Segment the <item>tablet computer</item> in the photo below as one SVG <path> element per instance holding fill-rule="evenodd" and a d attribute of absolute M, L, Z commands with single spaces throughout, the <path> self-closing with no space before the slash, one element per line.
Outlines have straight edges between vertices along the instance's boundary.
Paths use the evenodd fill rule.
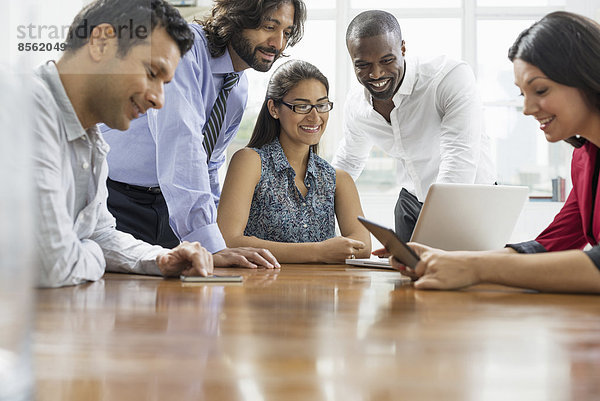
<path fill-rule="evenodd" d="M 393 230 L 370 221 L 358 215 L 358 220 L 366 227 L 397 260 L 403 264 L 413 269 L 415 268 L 420 259 L 416 253 L 407 245 L 402 240 L 398 238 Z"/>

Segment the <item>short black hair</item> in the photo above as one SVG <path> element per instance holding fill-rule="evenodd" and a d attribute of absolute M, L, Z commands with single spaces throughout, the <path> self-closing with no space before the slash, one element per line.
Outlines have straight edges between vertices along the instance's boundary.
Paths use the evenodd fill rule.
<path fill-rule="evenodd" d="M 368 10 L 357 15 L 350 23 L 346 32 L 346 42 L 352 39 L 358 39 L 382 35 L 382 34 L 393 33 L 398 39 L 400 42 L 402 39 L 401 28 L 395 16 L 388 12 L 380 10 Z"/>
<path fill-rule="evenodd" d="M 520 59 L 538 68 L 550 79 L 560 84 L 580 89 L 591 106 L 600 111 L 600 24 L 586 17 L 574 13 L 559 11 L 547 15 L 522 32 L 508 51 L 508 58 L 512 61 Z M 577 147 L 582 145 L 578 138 L 573 137 L 566 141 Z"/>
<path fill-rule="evenodd" d="M 94 28 L 99 25 L 105 23 L 111 25 L 118 40 L 118 55 L 125 56 L 131 48 L 147 39 L 156 27 L 164 27 L 168 34 L 176 43 L 182 56 L 190 49 L 193 43 L 194 35 L 187 23 L 178 10 L 164 0 L 96 0 L 85 7 L 78 13 L 70 27 L 65 44 L 66 52 L 72 52 L 78 50 L 88 42 Z"/>
<path fill-rule="evenodd" d="M 218 57 L 224 54 L 226 48 L 233 37 L 244 29 L 258 29 L 263 22 L 265 16 L 277 9 L 284 4 L 292 4 L 294 8 L 294 27 L 286 46 L 292 47 L 302 39 L 304 32 L 304 25 L 306 18 L 306 8 L 303 0 L 214 0 L 214 5 L 209 15 L 203 19 L 194 21 L 202 25 L 205 32 L 209 49 L 212 57 Z"/>

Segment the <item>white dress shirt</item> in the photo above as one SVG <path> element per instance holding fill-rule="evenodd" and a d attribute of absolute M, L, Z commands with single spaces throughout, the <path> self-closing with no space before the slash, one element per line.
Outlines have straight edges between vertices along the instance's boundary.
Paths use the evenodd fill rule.
<path fill-rule="evenodd" d="M 431 183 L 474 183 L 493 184 L 495 180 L 495 171 L 490 154 L 490 141 L 483 128 L 482 115 L 482 106 L 477 90 L 474 76 L 467 63 L 450 60 L 443 55 L 422 64 L 418 60 L 406 58 L 405 76 L 399 89 L 393 97 L 394 107 L 390 115 L 390 124 L 374 109 L 370 94 L 363 86 L 355 88 L 350 92 L 345 105 L 344 120 L 344 137 L 333 160 L 333 165 L 348 172 L 356 180 L 364 168 L 373 143 L 397 161 L 397 182 L 423 202 Z"/>
<path fill-rule="evenodd" d="M 84 130 L 65 91 L 54 63 L 49 63 L 37 69 L 33 87 L 33 99 L 34 103 L 33 126 L 36 149 L 34 160 L 34 177 L 38 198 L 38 226 L 36 237 L 41 263 L 38 285 L 46 287 L 55 287 L 78 284 L 88 280 L 98 280 L 104 273 L 105 269 L 111 271 L 160 275 L 155 256 L 166 251 L 161 247 L 149 245 L 115 229 L 115 220 L 106 207 L 107 190 L 106 183 L 108 168 L 105 158 L 109 148 L 96 127 Z"/>

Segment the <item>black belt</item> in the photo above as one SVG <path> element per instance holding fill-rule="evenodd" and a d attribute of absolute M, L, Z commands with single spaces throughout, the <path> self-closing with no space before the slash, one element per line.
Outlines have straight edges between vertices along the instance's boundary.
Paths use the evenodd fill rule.
<path fill-rule="evenodd" d="M 155 194 L 161 194 L 161 189 L 157 186 L 155 187 L 141 186 L 129 184 L 115 181 L 109 178 L 108 177 L 108 181 L 112 184 L 119 186 L 127 190 L 132 190 L 146 193 Z"/>

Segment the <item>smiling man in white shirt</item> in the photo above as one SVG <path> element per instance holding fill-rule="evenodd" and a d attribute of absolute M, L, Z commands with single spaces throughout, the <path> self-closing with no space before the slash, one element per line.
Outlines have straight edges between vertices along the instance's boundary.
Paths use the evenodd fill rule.
<path fill-rule="evenodd" d="M 464 62 L 451 60 L 443 55 L 423 63 L 416 59 L 405 58 L 406 49 L 398 21 L 393 15 L 384 11 L 372 10 L 363 12 L 353 19 L 347 30 L 346 41 L 357 79 L 363 87 L 354 88 L 347 97 L 344 118 L 344 137 L 332 163 L 337 168 L 345 169 L 356 180 L 365 166 L 371 148 L 375 144 L 397 161 L 397 181 L 402 188 L 395 210 L 396 232 L 402 239 L 409 240 L 428 189 L 432 183 L 471 183 L 494 184 L 495 173 L 490 154 L 489 138 L 485 133 L 482 120 L 482 107 L 472 69 Z"/>

